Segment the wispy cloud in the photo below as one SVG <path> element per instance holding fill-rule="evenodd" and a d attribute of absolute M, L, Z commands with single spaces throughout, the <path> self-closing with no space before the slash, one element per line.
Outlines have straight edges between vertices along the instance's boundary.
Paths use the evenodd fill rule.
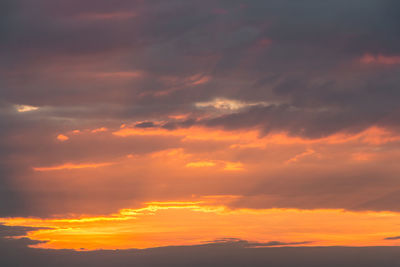
<path fill-rule="evenodd" d="M 108 162 L 104 162 L 102 163 L 78 163 L 80 164 L 67 163 L 60 165 L 53 166 L 39 167 L 34 167 L 33 169 L 36 171 L 43 172 L 48 171 L 67 170 L 81 169 L 90 168 L 98 168 L 115 164 L 116 163 Z"/>

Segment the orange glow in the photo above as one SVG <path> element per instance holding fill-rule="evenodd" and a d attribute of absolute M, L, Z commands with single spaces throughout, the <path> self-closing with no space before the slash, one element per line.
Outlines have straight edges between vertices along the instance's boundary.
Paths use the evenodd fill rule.
<path fill-rule="evenodd" d="M 226 162 L 225 165 L 224 170 L 231 171 L 237 171 L 244 170 L 243 164 L 239 162 Z"/>
<path fill-rule="evenodd" d="M 191 162 L 186 164 L 186 167 L 211 167 L 216 165 L 216 163 L 215 162 L 205 161 L 200 161 L 198 162 Z"/>
<path fill-rule="evenodd" d="M 178 266 L 191 267 L 281 265 L 340 267 L 346 262 L 357 267 L 356 262 L 382 262 L 383 267 L 400 247 L 400 85 L 400 25 L 400 0 L 316 1 L 222 0 L 218 1 L 84 0 L 0 0 L 0 44 L 4 57 L 0 63 L 0 251 L 0 265 L 55 265 L 103 265 Z M 360 252 L 382 251 L 385 256 L 371 257 Z M 299 246 L 312 248 L 266 249 L 270 246 Z M 331 246 L 351 246 L 364 248 L 319 248 Z"/>
<path fill-rule="evenodd" d="M 356 161 L 367 161 L 371 160 L 374 156 L 374 154 L 370 153 L 365 153 L 359 152 L 361 153 L 354 153 L 352 156 L 352 158 Z"/>
<path fill-rule="evenodd" d="M 167 130 L 160 128 L 143 129 L 139 128 L 130 128 L 126 127 L 117 131 L 113 132 L 114 135 L 122 137 L 135 136 L 172 136 L 184 138 L 186 140 L 215 140 L 219 141 L 230 140 L 237 140 L 243 138 L 249 139 L 258 137 L 258 133 L 257 131 L 229 133 L 229 132 L 221 130 L 212 130 L 204 128 L 198 127 L 194 127 L 186 129 Z"/>
<path fill-rule="evenodd" d="M 129 144 L 129 148 L 118 154 L 108 155 L 98 155 L 100 162 L 81 162 L 56 164 L 52 166 L 36 166 L 31 185 L 35 187 L 35 181 L 51 181 L 55 187 L 63 187 L 68 192 L 78 192 L 77 196 L 82 195 L 97 196 L 90 204 L 92 213 L 88 214 L 86 209 L 80 209 L 80 202 L 62 203 L 77 215 L 60 212 L 57 218 L 38 219 L 34 218 L 2 218 L 0 224 L 50 228 L 29 232 L 26 237 L 45 242 L 35 246 L 58 249 L 69 248 L 78 250 L 144 248 L 160 246 L 200 244 L 207 241 L 230 237 L 262 242 L 277 240 L 284 242 L 313 241 L 305 246 L 329 246 L 333 245 L 358 246 L 398 245 L 400 241 L 383 239 L 390 236 L 399 236 L 398 225 L 400 213 L 388 212 L 354 212 L 332 209 L 301 210 L 297 209 L 253 209 L 248 207 L 272 207 L 285 201 L 279 194 L 268 193 L 264 196 L 240 196 L 254 189 L 265 180 L 276 187 L 274 179 L 287 178 L 288 182 L 296 181 L 302 186 L 309 167 L 328 168 L 362 168 L 370 159 L 385 160 L 398 154 L 382 145 L 400 141 L 400 137 L 383 128 L 372 127 L 356 134 L 340 133 L 318 139 L 295 137 L 283 132 L 261 136 L 258 130 L 234 131 L 202 127 L 194 127 L 169 130 L 158 128 L 138 128 L 123 124 L 115 129 L 100 128 L 83 130 L 64 146 L 75 146 L 80 137 L 84 142 L 93 135 L 101 141 L 106 141 L 119 147 Z M 150 186 L 145 189 L 149 191 L 149 198 L 136 198 L 124 189 L 137 181 L 146 181 Z M 104 188 L 111 184 L 122 191 L 121 202 L 97 198 Z M 142 153 L 134 150 L 135 146 L 150 139 L 145 137 L 156 137 L 163 146 Z M 369 199 L 356 193 L 347 199 L 345 205 L 364 203 Z M 299 197 L 300 207 L 308 206 L 310 200 Z M 92 192 L 84 186 L 92 184 L 95 179 L 97 187 Z M 387 192 L 378 190 L 376 197 L 386 196 Z M 221 192 L 238 195 L 220 196 Z M 98 133 L 108 130 L 112 135 Z M 50 171 L 59 171 L 56 176 Z M 202 196 L 209 193 L 213 196 Z"/>
<path fill-rule="evenodd" d="M 301 153 L 290 159 L 285 163 L 294 163 L 298 161 L 302 158 L 307 156 L 312 155 L 316 152 L 315 151 L 311 149 L 307 149 L 305 152 Z"/>
<path fill-rule="evenodd" d="M 243 209 L 232 210 L 220 204 L 218 197 L 214 196 L 210 198 L 205 197 L 195 201 L 148 202 L 143 208 L 133 209 L 124 209 L 115 214 L 107 216 L 93 217 L 88 216 L 75 218 L 55 219 L 13 218 L 2 218 L 0 222 L 9 226 L 45 227 L 50 229 L 42 229 L 29 232 L 26 237 L 33 239 L 48 242 L 34 245 L 35 247 L 59 249 L 66 248 L 78 250 L 144 248 L 160 246 L 200 244 L 207 241 L 230 237 L 262 242 L 273 240 L 292 242 L 312 241 L 305 246 L 331 246 L 335 245 L 348 246 L 363 246 L 394 245 L 400 242 L 395 240 L 391 241 L 383 240 L 388 236 L 394 236 L 398 234 L 398 222 L 400 218 L 400 214 L 392 212 L 353 212 L 341 210 L 260 209 L 262 210 Z M 226 201 L 232 198 L 221 196 Z M 319 222 L 317 227 L 314 222 Z"/>
<path fill-rule="evenodd" d="M 226 131 L 218 129 L 213 129 L 198 127 L 175 129 L 177 130 L 169 130 L 158 128 L 145 129 L 125 127 L 113 132 L 113 135 L 121 137 L 138 136 L 169 136 L 182 138 L 184 140 L 202 140 L 225 141 L 235 142 L 231 146 L 231 148 L 241 148 L 258 147 L 263 148 L 269 144 L 279 144 L 283 145 L 298 144 L 317 144 L 321 143 L 332 144 L 339 144 L 351 142 L 357 142 L 376 145 L 392 142 L 400 141 L 400 136 L 393 135 L 391 132 L 382 128 L 375 127 L 371 127 L 360 133 L 356 134 L 350 134 L 340 133 L 318 139 L 307 139 L 299 137 L 294 137 L 290 136 L 286 133 L 273 133 L 260 138 L 258 130 L 238 131 Z"/>
<path fill-rule="evenodd" d="M 58 140 L 62 142 L 69 140 L 69 137 L 65 135 L 61 134 L 60 133 L 57 137 L 57 141 Z"/>
<path fill-rule="evenodd" d="M 104 132 L 108 131 L 108 129 L 104 127 L 100 127 L 102 128 L 98 128 L 91 131 L 93 133 Z"/>
<path fill-rule="evenodd" d="M 68 163 L 60 165 L 48 167 L 34 167 L 33 169 L 36 171 L 41 171 L 39 172 L 47 171 L 66 170 L 78 169 L 91 168 L 97 168 L 107 166 L 114 164 L 115 163 L 108 162 L 104 162 L 106 163 L 102 163 L 82 164 L 76 164 Z"/>
<path fill-rule="evenodd" d="M 169 115 L 168 118 L 178 120 L 183 120 L 188 118 L 189 114 L 180 114 L 178 115 Z"/>
<path fill-rule="evenodd" d="M 204 84 L 210 81 L 212 79 L 208 76 L 202 76 L 196 75 L 191 77 L 190 76 L 189 80 L 191 83 L 191 85 L 199 85 Z"/>

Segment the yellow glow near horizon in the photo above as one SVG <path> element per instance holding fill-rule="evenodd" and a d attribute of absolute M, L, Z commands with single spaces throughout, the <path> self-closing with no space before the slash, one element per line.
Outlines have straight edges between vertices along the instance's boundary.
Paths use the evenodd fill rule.
<path fill-rule="evenodd" d="M 392 212 L 355 212 L 339 210 L 258 209 L 230 209 L 223 205 L 219 204 L 220 198 L 227 200 L 232 200 L 231 196 L 212 196 L 202 198 L 197 201 L 187 201 L 149 202 L 144 207 L 136 209 L 124 209 L 115 214 L 104 216 L 86 216 L 71 218 L 45 219 L 27 218 L 1 218 L 0 223 L 9 226 L 25 226 L 47 228 L 29 232 L 26 236 L 34 240 L 47 241 L 33 246 L 43 248 L 80 250 L 145 248 L 163 246 L 200 244 L 212 240 L 223 238 L 236 238 L 260 242 L 267 242 L 273 240 L 285 242 L 295 242 L 312 241 L 302 246 L 383 246 L 397 245 L 400 241 L 394 240 L 390 241 L 383 238 L 398 235 L 398 222 L 400 218 L 400 214 Z"/>
<path fill-rule="evenodd" d="M 78 147 L 80 143 L 93 136 L 104 142 L 113 138 L 122 144 L 154 137 L 166 142 L 174 139 L 170 146 L 145 153 L 136 153 L 132 144 L 132 150 L 123 151 L 117 156 L 99 155 L 100 162 L 86 162 L 87 158 L 66 163 L 60 162 L 54 165 L 34 166 L 33 180 L 25 181 L 24 187 L 35 187 L 38 180 L 43 183 L 49 181 L 55 189 L 61 188 L 67 192 L 75 192 L 91 208 L 83 207 L 78 201 L 68 199 L 60 205 L 59 213 L 57 203 L 49 203 L 53 214 L 61 214 L 56 218 L 0 218 L 0 223 L 11 226 L 26 226 L 46 228 L 29 232 L 26 237 L 45 242 L 34 246 L 42 248 L 88 250 L 142 248 L 179 245 L 193 245 L 223 238 L 236 238 L 257 242 L 280 241 L 285 243 L 312 241 L 303 246 L 388 246 L 400 244 L 400 240 L 385 240 L 386 237 L 399 236 L 398 225 L 400 213 L 390 212 L 356 212 L 322 209 L 311 210 L 289 209 L 272 209 L 276 203 L 285 203 L 279 192 L 260 196 L 241 196 L 263 183 L 259 174 L 267 174 L 270 181 L 299 172 L 298 179 L 304 179 L 310 167 L 332 168 L 332 162 L 335 166 L 348 168 L 366 163 L 372 158 L 384 160 L 391 151 L 377 149 L 383 144 L 400 140 L 398 136 L 383 128 L 371 127 L 358 134 L 341 133 L 318 139 L 309 139 L 291 136 L 283 132 L 261 136 L 257 129 L 242 131 L 230 131 L 200 127 L 183 128 L 172 130 L 161 129 L 156 127 L 143 129 L 125 125 L 118 129 L 106 128 L 83 129 L 66 133 L 72 140 L 57 145 Z M 129 191 L 139 178 L 149 184 L 145 188 L 149 193 L 148 198 L 135 198 Z M 121 199 L 98 198 L 110 185 L 115 186 L 115 192 L 121 192 Z M 348 199 L 346 205 L 354 199 L 354 204 L 366 201 L 355 193 L 352 199 Z M 299 207 L 305 207 L 301 201 L 313 201 L 299 197 Z M 223 192 L 239 195 L 215 195 Z M 139 203 L 134 201 L 143 201 L 142 205 L 128 208 Z M 72 215 L 67 212 L 71 210 L 81 215 Z M 211 149 L 203 145 L 210 142 Z M 344 153 L 344 146 L 351 148 Z M 94 181 L 97 187 L 90 188 Z M 257 209 L 250 207 L 264 207 Z M 214 196 L 201 196 L 207 194 Z"/>

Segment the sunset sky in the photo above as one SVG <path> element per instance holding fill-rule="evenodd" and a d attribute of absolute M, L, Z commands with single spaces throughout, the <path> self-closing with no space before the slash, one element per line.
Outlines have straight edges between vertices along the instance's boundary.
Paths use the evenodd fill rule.
<path fill-rule="evenodd" d="M 67 251 L 76 256 L 104 251 L 140 249 L 147 252 L 157 248 L 184 250 L 217 247 L 240 248 L 245 261 L 246 249 L 289 247 L 307 253 L 321 247 L 396 247 L 400 244 L 400 1 L 394 0 L 114 0 L 1 0 L 0 8 L 0 247 L 53 257 Z"/>

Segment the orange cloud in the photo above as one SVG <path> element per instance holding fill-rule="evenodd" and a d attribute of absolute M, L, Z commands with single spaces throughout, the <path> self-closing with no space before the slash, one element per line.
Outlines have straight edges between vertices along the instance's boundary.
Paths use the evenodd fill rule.
<path fill-rule="evenodd" d="M 336 133 L 330 136 L 317 139 L 309 139 L 291 136 L 284 132 L 280 133 L 272 133 L 263 137 L 260 137 L 258 130 L 234 131 L 228 131 L 202 127 L 180 128 L 182 129 L 169 130 L 158 128 L 143 129 L 135 128 L 125 127 L 113 132 L 113 135 L 121 137 L 138 136 L 168 136 L 181 138 L 182 141 L 189 140 L 207 140 L 231 142 L 230 148 L 264 148 L 269 144 L 291 145 L 306 144 L 340 144 L 354 142 L 364 143 L 374 145 L 378 145 L 393 142 L 400 141 L 400 137 L 383 128 L 375 127 L 371 127 L 357 134 Z"/>
<path fill-rule="evenodd" d="M 199 161 L 197 162 L 190 162 L 186 164 L 186 167 L 211 167 L 216 165 L 216 163 L 215 162 L 207 161 Z"/>
<path fill-rule="evenodd" d="M 211 77 L 207 76 L 198 75 L 194 75 L 194 76 L 188 78 L 189 83 L 193 86 L 198 85 L 204 84 L 210 81 L 211 79 Z"/>
<path fill-rule="evenodd" d="M 214 129 L 210 129 L 202 127 L 183 128 L 179 129 L 172 130 L 168 130 L 160 128 L 150 128 L 146 129 L 126 127 L 113 132 L 113 135 L 121 137 L 138 136 L 165 136 L 178 137 L 184 140 L 206 140 L 223 141 L 248 140 L 253 140 L 258 138 L 258 131 L 241 131 L 231 132 L 222 130 Z"/>
<path fill-rule="evenodd" d="M 294 163 L 298 161 L 300 159 L 307 156 L 314 154 L 316 152 L 312 149 L 307 149 L 306 151 L 295 156 L 287 161 L 285 162 L 289 164 L 290 163 Z"/>
<path fill-rule="evenodd" d="M 352 159 L 356 161 L 367 161 L 371 160 L 374 156 L 374 154 L 373 153 L 369 153 L 359 152 L 357 153 L 353 153 L 352 155 Z"/>
<path fill-rule="evenodd" d="M 240 162 L 233 162 L 225 160 L 220 159 L 208 160 L 210 159 L 191 161 L 191 159 L 196 155 L 185 153 L 183 149 L 171 149 L 169 150 L 165 150 L 153 153 L 151 155 L 152 158 L 160 158 L 160 157 L 164 158 L 164 162 L 169 160 L 180 161 L 186 161 L 185 167 L 192 168 L 212 167 L 216 166 L 220 166 L 224 170 L 231 171 L 235 171 L 244 170 L 244 165 Z"/>
<path fill-rule="evenodd" d="M 46 171 L 65 170 L 81 169 L 88 168 L 97 168 L 107 166 L 114 164 L 115 163 L 108 162 L 104 162 L 106 163 L 102 163 L 84 164 L 76 164 L 68 163 L 60 165 L 48 167 L 36 167 L 32 168 L 36 171 L 40 171 L 41 172 Z"/>
<path fill-rule="evenodd" d="M 243 164 L 239 162 L 225 162 L 225 165 L 224 170 L 231 171 L 237 171 L 244 170 Z"/>
<path fill-rule="evenodd" d="M 187 118 L 188 118 L 189 114 L 181 114 L 177 115 L 169 115 L 168 117 L 175 120 L 183 120 Z"/>
<path fill-rule="evenodd" d="M 272 133 L 261 137 L 257 130 L 241 131 L 228 131 L 214 128 L 196 127 L 172 130 L 153 128 L 140 129 L 127 126 L 120 129 L 118 125 L 107 134 L 92 133 L 93 129 L 82 130 L 82 136 L 75 136 L 68 132 L 72 140 L 60 146 L 60 154 L 57 162 L 43 160 L 32 165 L 34 169 L 33 178 L 21 183 L 21 187 L 41 187 L 40 190 L 50 190 L 44 186 L 51 183 L 52 190 L 64 191 L 66 195 L 74 194 L 80 196 L 75 199 L 60 197 L 55 197 L 55 203 L 47 203 L 45 199 L 38 199 L 39 206 L 49 205 L 42 212 L 59 214 L 73 212 L 84 214 L 88 212 L 99 213 L 108 213 L 141 201 L 149 201 L 147 197 L 160 199 L 189 196 L 193 194 L 244 194 L 257 188 L 269 196 L 265 199 L 245 199 L 234 206 L 247 207 L 327 207 L 347 207 L 359 205 L 363 208 L 376 198 L 385 196 L 393 189 L 385 183 L 397 184 L 393 177 L 398 168 L 393 160 L 399 156 L 394 142 L 399 138 L 388 130 L 374 127 L 357 134 L 348 134 L 342 133 L 319 139 L 308 139 L 290 136 L 284 133 Z M 331 191 L 338 195 L 338 203 L 312 196 L 313 192 L 321 189 L 325 176 L 337 176 L 339 173 L 355 175 L 359 174 L 360 178 L 353 178 L 348 188 L 355 191 L 351 196 L 340 192 L 343 181 L 339 176 L 337 184 L 333 184 Z M 385 170 L 384 186 L 376 186 L 375 177 L 370 177 L 368 171 L 370 167 L 368 160 L 374 160 L 373 164 Z M 294 197 L 278 194 L 272 195 L 269 186 L 293 192 Z M 143 196 L 129 189 L 132 184 L 141 184 L 139 191 L 147 192 Z M 110 189 L 120 193 L 118 197 L 110 199 Z M 80 148 L 84 148 L 82 157 L 74 158 Z M 312 188 L 306 187 L 310 180 L 316 181 Z M 357 184 L 363 184 L 363 191 L 357 191 Z M 367 185 L 363 182 L 366 176 L 371 182 Z M 376 204 L 376 209 L 381 209 L 383 204 Z M 91 147 L 95 148 L 91 154 L 87 153 Z M 280 182 L 280 177 L 285 177 L 285 182 Z M 299 194 L 299 201 L 293 200 Z M 365 195 L 364 191 L 373 192 Z M 57 206 L 62 207 L 58 212 Z"/>
<path fill-rule="evenodd" d="M 60 133 L 57 137 L 57 141 L 58 140 L 62 142 L 69 140 L 69 137 L 65 135 L 61 134 Z"/>
<path fill-rule="evenodd" d="M 100 127 L 102 128 L 98 128 L 91 131 L 93 133 L 103 132 L 108 131 L 108 129 L 104 127 Z"/>

